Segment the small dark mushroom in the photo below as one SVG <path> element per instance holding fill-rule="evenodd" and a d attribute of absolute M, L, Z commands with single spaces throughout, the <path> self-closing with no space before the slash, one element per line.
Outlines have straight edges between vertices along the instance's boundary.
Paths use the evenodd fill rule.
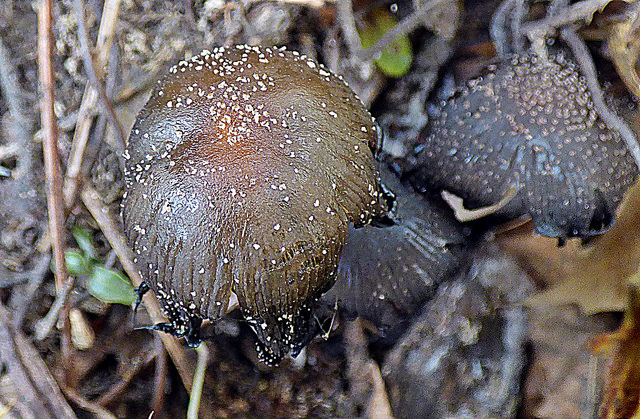
<path fill-rule="evenodd" d="M 463 265 L 471 248 L 469 235 L 454 217 L 452 211 L 438 196 L 428 197 L 414 192 L 410 186 L 402 184 L 395 173 L 382 165 L 380 172 L 383 183 L 394 193 L 396 201 L 395 224 L 384 229 L 368 226 L 358 229 L 350 228 L 340 264 L 336 284 L 321 298 L 324 305 L 330 308 L 336 304 L 350 316 L 356 315 L 371 321 L 385 334 L 397 335 L 402 329 L 403 322 L 415 314 L 434 293 L 440 283 L 450 278 Z"/>
<path fill-rule="evenodd" d="M 143 278 L 160 299 L 170 322 L 155 328 L 185 336 L 190 344 L 198 344 L 201 319 L 219 319 L 226 310 L 232 290 L 237 296 L 242 313 L 257 335 L 259 358 L 272 365 L 289 352 L 295 355 L 307 342 L 311 304 L 333 284 L 349 224 L 361 227 L 385 212 L 379 190 L 374 154 L 379 137 L 370 114 L 343 81 L 307 57 L 282 49 L 240 46 L 206 51 L 171 68 L 168 75 L 161 79 L 133 127 L 125 155 L 127 192 L 123 204 L 124 227 Z"/>
<path fill-rule="evenodd" d="M 491 69 L 488 75 L 475 81 L 444 105 L 431 125 L 429 134 L 418 147 L 411 180 L 416 187 L 424 189 L 445 189 L 462 197 L 466 208 L 473 209 L 495 204 L 512 191 L 517 191 L 515 197 L 501 210 L 502 214 L 512 217 L 529 214 L 541 234 L 563 240 L 569 237 L 587 238 L 605 231 L 612 226 L 615 212 L 625 193 L 638 175 L 638 169 L 619 133 L 607 127 L 594 109 L 591 95 L 575 64 L 561 54 L 543 60 L 533 55 L 516 57 Z"/>

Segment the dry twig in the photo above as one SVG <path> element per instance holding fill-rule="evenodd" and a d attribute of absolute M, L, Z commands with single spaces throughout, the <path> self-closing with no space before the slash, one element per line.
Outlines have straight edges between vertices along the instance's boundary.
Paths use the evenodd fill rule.
<path fill-rule="evenodd" d="M 0 359 L 20 397 L 20 404 L 29 410 L 31 414 L 41 418 L 75 418 L 74 413 L 64 399 L 56 383 L 38 352 L 20 330 L 11 325 L 16 322 L 11 320 L 9 311 L 0 303 Z"/>
<path fill-rule="evenodd" d="M 70 292 L 73 286 L 73 282 L 72 277 L 69 277 L 61 289 L 57 291 L 56 299 L 55 299 L 46 316 L 38 321 L 35 326 L 35 338 L 38 340 L 44 340 L 56 324 L 62 310 L 64 316 L 68 319 L 68 312 L 63 311 Z"/>
<path fill-rule="evenodd" d="M 167 365 L 167 354 L 160 338 L 158 334 L 155 334 L 154 339 L 155 345 L 157 349 L 157 353 L 155 369 L 154 384 L 154 396 L 152 406 L 152 410 L 155 412 L 161 412 L 163 407 L 165 396 L 165 390 L 167 374 L 168 370 Z"/>
<path fill-rule="evenodd" d="M 544 38 L 554 33 L 558 28 L 580 21 L 590 21 L 593 16 L 596 12 L 600 11 L 612 1 L 610 0 L 585 0 L 568 7 L 561 12 L 558 12 L 548 16 L 546 18 L 528 23 L 522 26 L 522 32 L 526 34 L 530 39 L 535 38 Z"/>
<path fill-rule="evenodd" d="M 78 113 L 76 127 L 71 150 L 67 164 L 67 171 L 65 175 L 65 182 L 64 197 L 66 206 L 71 207 L 75 199 L 82 168 L 83 157 L 85 152 L 94 115 L 93 111 L 98 99 L 98 93 L 92 84 L 88 84 L 85 89 L 82 102 Z M 100 71 L 107 62 L 113 39 L 121 0 L 105 0 L 96 46 L 97 53 L 94 60 L 95 70 Z M 103 75 L 97 74 L 99 79 Z"/>
<path fill-rule="evenodd" d="M 64 252 L 64 205 L 62 195 L 61 174 L 58 151 L 58 131 L 56 118 L 54 110 L 54 78 L 52 58 L 53 44 L 52 21 L 52 0 L 43 0 L 38 11 L 38 59 L 39 75 L 43 96 L 41 100 L 41 117 L 44 136 L 43 142 L 46 178 L 48 189 L 47 197 L 49 218 L 49 228 L 55 263 L 55 278 L 57 293 L 61 293 L 67 282 L 67 275 Z M 62 313 L 63 329 L 61 344 L 62 359 L 65 367 L 70 367 L 71 350 L 70 333 L 70 327 L 68 317 L 68 304 L 63 304 L 64 309 Z M 71 286 L 73 282 L 72 276 L 70 280 Z"/>
<path fill-rule="evenodd" d="M 105 110 L 110 122 L 115 129 L 119 145 L 124 148 L 126 141 L 126 135 L 123 128 L 118 119 L 111 102 L 107 95 L 105 86 L 98 76 L 94 64 L 89 47 L 89 41 L 84 18 L 84 6 L 82 0 L 74 0 L 74 6 L 78 23 L 78 34 L 82 56 L 84 66 L 91 83 L 98 93 L 98 96 Z"/>
<path fill-rule="evenodd" d="M 626 144 L 628 149 L 635 161 L 637 167 L 640 168 L 640 146 L 634 134 L 625 122 L 607 107 L 604 96 L 598 82 L 595 66 L 587 48 L 584 42 L 576 33 L 572 28 L 565 28 L 561 30 L 561 37 L 571 49 L 575 58 L 579 65 L 582 73 L 586 79 L 587 85 L 591 93 L 595 110 L 609 128 L 618 131 Z"/>
<path fill-rule="evenodd" d="M 47 186 L 48 184 L 48 204 L 50 231 L 54 253 L 56 285 L 58 290 L 62 289 L 67 277 L 64 255 L 64 217 L 62 209 L 62 189 L 60 181 L 60 166 L 57 146 L 58 138 L 57 122 L 54 110 L 54 79 L 52 58 L 53 38 L 51 27 L 52 15 L 51 0 L 42 0 L 38 14 L 38 55 L 40 83 L 43 94 L 41 102 L 41 121 L 44 133 L 43 144 Z"/>
<path fill-rule="evenodd" d="M 101 419 L 116 419 L 116 417 L 109 411 L 103 407 L 94 402 L 90 401 L 85 398 L 75 390 L 62 384 L 61 388 L 65 395 L 72 401 L 77 405 L 88 412 L 92 413 L 96 418 Z"/>

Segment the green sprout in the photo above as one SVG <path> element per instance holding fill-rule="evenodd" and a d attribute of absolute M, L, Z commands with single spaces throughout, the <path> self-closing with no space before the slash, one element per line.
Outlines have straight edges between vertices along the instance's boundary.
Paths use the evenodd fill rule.
<path fill-rule="evenodd" d="M 375 58 L 375 63 L 379 70 L 383 72 L 387 76 L 396 78 L 404 76 L 409 71 L 413 58 L 413 53 L 410 41 L 407 35 L 401 35 L 381 51 L 381 55 Z M 379 7 L 367 14 L 362 24 L 358 29 L 359 34 L 363 48 L 368 49 L 377 43 L 385 34 L 393 29 L 398 23 L 397 19 L 384 7 Z"/>
<path fill-rule="evenodd" d="M 109 303 L 115 303 L 128 305 L 132 305 L 136 299 L 133 285 L 129 279 L 121 273 L 116 270 L 106 267 L 101 261 L 97 259 L 95 248 L 89 233 L 77 227 L 72 227 L 72 233 L 80 250 L 73 249 L 65 251 L 65 261 L 67 266 L 67 270 L 71 275 L 78 276 L 87 276 L 87 287 L 90 294 L 100 300 Z"/>

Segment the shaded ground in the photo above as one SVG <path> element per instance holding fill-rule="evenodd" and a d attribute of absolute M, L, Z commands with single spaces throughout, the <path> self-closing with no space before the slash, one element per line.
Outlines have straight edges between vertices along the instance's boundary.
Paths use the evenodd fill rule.
<path fill-rule="evenodd" d="M 493 244 L 482 244 L 456 276 L 441 285 L 433 299 L 398 330 L 384 337 L 368 322 L 350 322 L 337 317 L 328 339 L 316 338 L 299 360 L 286 360 L 280 368 L 267 368 L 256 361 L 253 335 L 236 312 L 218 324 L 207 326 L 209 355 L 201 417 L 391 417 L 413 417 L 435 415 L 514 417 L 595 417 L 601 398 L 605 361 L 590 354 L 591 337 L 615 329 L 620 317 L 609 313 L 587 318 L 575 306 L 523 308 L 524 300 L 537 289 L 554 284 L 551 272 L 559 263 L 542 271 L 534 258 L 558 257 L 553 247 L 542 250 L 530 243 L 516 245 L 533 234 L 528 225 L 498 241 L 515 259 Z M 96 416 L 137 417 L 184 417 L 189 397 L 178 369 L 154 333 L 133 328 L 153 322 L 142 309 L 133 321 L 129 307 L 102 303 L 86 291 L 86 278 L 79 276 L 71 293 L 71 364 L 64 365 L 60 330 L 55 328 L 35 339 L 56 296 L 50 263 L 46 195 L 39 113 L 36 14 L 30 2 L 5 1 L 0 4 L 0 166 L 10 171 L 12 177 L 0 176 L 0 417 Z M 112 49 L 104 51 L 110 63 L 97 71 L 104 74 L 105 87 L 125 132 L 130 128 L 150 86 L 168 64 L 217 45 L 249 44 L 284 45 L 315 58 L 346 78 L 387 132 L 386 150 L 397 158 L 406 155 L 428 122 L 430 106 L 458 84 L 477 76 L 495 57 L 489 34 L 490 21 L 498 1 L 449 1 L 436 13 L 426 16 L 410 36 L 414 50 L 412 70 L 401 79 L 386 79 L 370 62 L 357 58 L 341 31 L 336 3 L 321 1 L 202 1 L 122 0 L 115 25 Z M 79 111 L 87 83 L 73 0 L 56 2 L 54 12 L 56 97 L 55 108 L 60 128 L 59 153 L 67 170 L 75 137 L 79 136 Z M 98 193 L 100 204 L 116 221 L 123 190 L 121 160 L 122 146 L 101 101 L 90 108 L 87 150 L 79 163 L 80 178 Z M 79 227 L 89 232 L 100 262 L 119 270 L 126 269 L 113 248 L 113 241 L 82 194 L 70 207 L 65 228 Z M 602 49 L 602 39 L 592 45 L 598 67 L 621 98 L 625 88 Z M 100 1 L 82 1 L 91 46 L 97 37 L 103 5 Z M 626 9 L 615 1 L 584 35 L 596 37 L 606 31 L 599 22 Z M 403 19 L 415 9 L 408 1 L 378 3 Z M 184 363 L 192 374 L 196 353 L 186 348 Z M 354 1 L 357 19 L 372 5 Z M 529 14 L 542 17 L 545 5 L 535 4 Z M 78 246 L 69 232 L 66 247 Z"/>

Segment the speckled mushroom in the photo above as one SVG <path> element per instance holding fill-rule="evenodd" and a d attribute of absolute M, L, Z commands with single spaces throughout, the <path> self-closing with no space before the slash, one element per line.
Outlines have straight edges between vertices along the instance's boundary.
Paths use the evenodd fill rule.
<path fill-rule="evenodd" d="M 592 99 L 584 79 L 570 59 L 560 54 L 544 60 L 532 55 L 515 57 L 495 67 L 483 78 L 473 81 L 442 107 L 439 116 L 432 121 L 429 133 L 418 147 L 411 182 L 418 187 L 445 189 L 463 198 L 465 207 L 472 209 L 496 204 L 512 190 L 518 194 L 501 210 L 502 214 L 515 217 L 528 213 L 541 234 L 563 240 L 569 237 L 585 238 L 606 231 L 613 223 L 615 212 L 626 191 L 638 176 L 638 170 L 619 133 L 607 127 L 594 109 Z"/>
<path fill-rule="evenodd" d="M 135 122 L 126 151 L 126 194 L 123 204 L 124 227 L 143 278 L 158 296 L 170 321 L 156 328 L 186 336 L 189 343 L 198 344 L 201 318 L 216 320 L 224 314 L 232 291 L 236 293 L 243 315 L 258 336 L 258 355 L 264 361 L 273 365 L 289 352 L 295 355 L 307 341 L 310 307 L 333 283 L 349 225 L 362 226 L 384 212 L 373 155 L 378 139 L 375 123 L 358 98 L 341 79 L 307 57 L 283 49 L 239 46 L 204 52 L 171 68 L 168 75 L 162 78 Z"/>
<path fill-rule="evenodd" d="M 349 316 L 358 316 L 371 321 L 385 334 L 395 335 L 403 329 L 401 325 L 415 314 L 434 293 L 440 283 L 451 278 L 458 269 L 465 265 L 466 257 L 472 247 L 470 233 L 455 219 L 451 210 L 438 196 L 430 197 L 418 194 L 408 185 L 402 184 L 396 174 L 382 164 L 380 171 L 382 182 L 394 193 L 396 202 L 394 218 L 395 224 L 384 228 L 369 226 L 358 229 L 350 228 L 338 271 L 338 278 L 335 285 L 322 297 L 322 302 L 330 309 L 336 304 Z"/>

